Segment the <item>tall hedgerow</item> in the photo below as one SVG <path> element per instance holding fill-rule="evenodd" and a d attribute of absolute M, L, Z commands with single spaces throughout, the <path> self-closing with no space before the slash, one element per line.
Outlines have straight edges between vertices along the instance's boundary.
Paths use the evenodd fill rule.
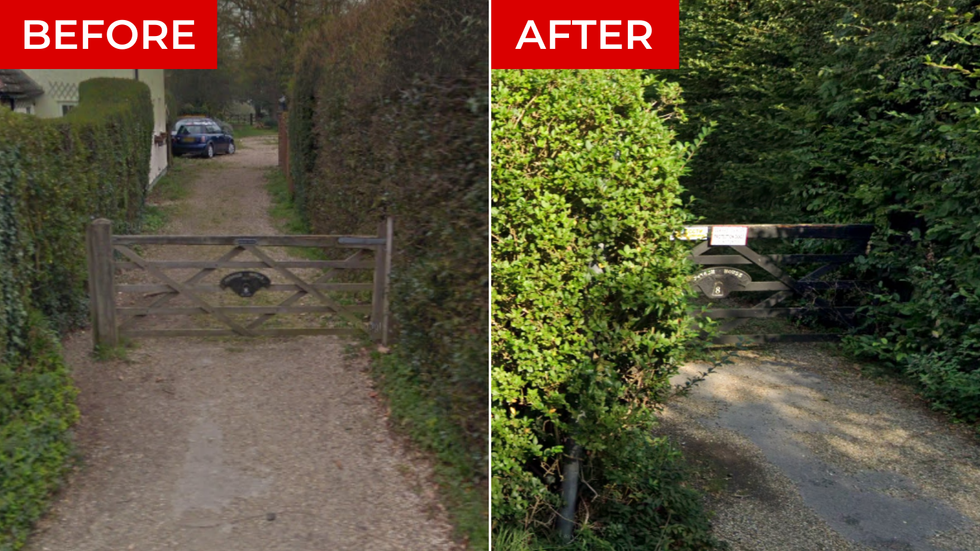
<path fill-rule="evenodd" d="M 5 216 L 0 219 L 0 230 L 10 242 L 12 278 L 18 291 L 10 300 L 27 300 L 47 318 L 55 330 L 62 331 L 85 323 L 87 313 L 85 281 L 84 232 L 86 223 L 96 216 L 112 219 L 117 233 L 138 232 L 149 177 L 153 124 L 152 104 L 148 87 L 142 83 L 127 79 L 98 78 L 82 82 L 79 88 L 80 104 L 64 118 L 46 119 L 0 110 L 0 171 L 6 197 Z M 0 326 L 0 350 L 6 349 L 4 331 L 16 331 L 16 325 Z"/>
<path fill-rule="evenodd" d="M 980 7 L 971 0 L 865 0 L 843 3 L 833 0 L 769 0 L 762 2 L 699 1 L 683 4 L 681 24 L 682 70 L 662 72 L 662 77 L 681 83 L 690 120 L 679 131 L 688 137 L 712 120 L 718 128 L 692 163 L 692 173 L 684 182 L 701 206 L 696 210 L 714 223 L 808 222 L 873 223 L 877 227 L 868 254 L 856 264 L 865 278 L 880 284 L 865 296 L 860 330 L 845 342 L 848 351 L 893 368 L 913 382 L 937 409 L 969 422 L 980 422 L 980 155 L 978 99 L 980 92 Z"/>
<path fill-rule="evenodd" d="M 292 81 L 289 118 L 290 162 L 298 207 L 314 232 L 332 234 L 373 233 L 386 215 L 395 219 L 391 306 L 397 340 L 385 362 L 379 362 L 378 376 L 393 406 L 393 417 L 455 472 L 452 492 L 466 495 L 448 508 L 458 516 L 470 508 L 467 536 L 477 550 L 486 543 L 488 356 L 488 154 L 487 33 L 488 5 L 485 0 L 369 0 L 353 4 L 304 36 Z"/>
<path fill-rule="evenodd" d="M 687 319 L 687 249 L 670 237 L 690 218 L 681 205 L 679 180 L 692 149 L 676 141 L 664 118 L 681 115 L 674 109 L 680 90 L 675 86 L 642 77 L 639 71 L 493 71 L 492 76 L 492 309 L 492 503 L 495 528 L 549 523 L 555 517 L 564 451 L 572 440 L 586 449 L 586 472 L 599 497 L 587 499 L 591 519 L 602 525 L 589 545 L 610 545 L 621 550 L 660 541 L 665 549 L 705 549 L 713 545 L 696 495 L 681 486 L 675 456 L 665 441 L 649 436 L 658 405 L 665 398 L 692 330 Z M 644 86 L 657 87 L 656 103 L 644 101 Z"/>
<path fill-rule="evenodd" d="M 152 106 L 147 85 L 124 79 L 94 79 L 80 84 L 80 105 L 65 118 L 45 120 L 0 109 L 0 551 L 20 548 L 59 483 L 71 456 L 69 429 L 79 415 L 74 403 L 75 390 L 60 351 L 57 333 L 84 323 L 87 311 L 84 231 L 86 223 L 96 217 L 112 218 L 118 231 L 138 231 L 148 181 L 153 122 Z"/>

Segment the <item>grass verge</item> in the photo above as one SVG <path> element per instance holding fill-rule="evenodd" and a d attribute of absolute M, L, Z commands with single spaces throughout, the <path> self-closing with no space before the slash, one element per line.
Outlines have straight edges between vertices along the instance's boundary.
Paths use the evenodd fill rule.
<path fill-rule="evenodd" d="M 204 168 L 202 160 L 179 157 L 174 157 L 166 174 L 158 180 L 149 195 L 144 211 L 142 226 L 142 233 L 152 234 L 160 231 L 179 211 L 181 201 L 187 199 L 191 194 L 190 183 L 197 172 Z"/>
<path fill-rule="evenodd" d="M 291 234 L 306 234 L 310 232 L 310 227 L 298 211 L 291 195 L 285 175 L 277 168 L 271 168 L 266 175 L 267 184 L 266 188 L 272 198 L 272 205 L 270 209 L 270 215 L 281 231 Z"/>
<path fill-rule="evenodd" d="M 469 549 L 483 551 L 488 550 L 488 497 L 483 489 L 484 484 L 471 467 L 472 461 L 466 454 L 465 441 L 451 422 L 444 417 L 440 405 L 426 395 L 421 384 L 394 346 L 391 354 L 374 353 L 371 362 L 371 372 L 382 395 L 390 406 L 392 423 L 396 430 L 410 438 L 414 444 L 433 458 L 435 480 L 439 486 L 441 501 L 449 513 L 459 539 L 466 542 Z M 267 173 L 267 188 L 272 200 L 270 215 L 280 231 L 290 234 L 305 234 L 310 232 L 309 226 L 298 211 L 290 193 L 285 176 L 276 168 Z M 295 254 L 314 259 L 322 258 L 323 253 L 319 249 L 297 248 Z"/>
<path fill-rule="evenodd" d="M 478 474 L 473 472 L 463 439 L 453 424 L 443 416 L 444 408 L 420 391 L 423 387 L 406 361 L 400 358 L 396 350 L 393 354 L 373 354 L 371 371 L 381 393 L 389 404 L 394 428 L 412 439 L 414 443 L 434 457 L 434 476 L 440 488 L 441 499 L 450 514 L 459 538 L 466 542 L 469 549 L 479 551 L 488 550 L 488 528 L 489 514 L 486 494 L 482 489 Z"/>
<path fill-rule="evenodd" d="M 272 202 L 270 213 L 274 223 L 280 231 L 289 234 L 311 234 L 311 228 L 296 207 L 285 176 L 277 167 L 268 171 L 266 175 L 267 184 L 266 188 L 270 195 Z M 326 256 L 321 249 L 306 247 L 287 247 L 286 249 L 290 255 L 301 257 L 310 260 L 327 260 Z"/>

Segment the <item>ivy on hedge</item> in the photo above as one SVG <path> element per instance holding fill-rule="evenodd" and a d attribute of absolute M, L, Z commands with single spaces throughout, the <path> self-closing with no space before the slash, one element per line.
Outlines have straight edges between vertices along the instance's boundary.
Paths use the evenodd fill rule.
<path fill-rule="evenodd" d="M 29 317 L 24 353 L 17 363 L 0 362 L 0 550 L 7 551 L 19 548 L 26 540 L 34 523 L 45 512 L 50 496 L 59 486 L 73 451 L 69 430 L 79 417 L 74 401 L 76 394 L 68 369 L 61 356 L 57 335 L 48 330 L 42 317 L 36 312 Z"/>
<path fill-rule="evenodd" d="M 589 545 L 620 549 L 642 547 L 656 541 L 671 549 L 709 549 L 714 545 L 697 494 L 683 487 L 669 443 L 649 436 L 657 406 L 665 397 L 692 331 L 686 312 L 689 294 L 687 248 L 670 238 L 689 218 L 681 203 L 679 180 L 692 149 L 676 141 L 664 118 L 681 115 L 670 107 L 678 102 L 679 87 L 643 77 L 638 71 L 492 71 L 492 182 L 493 316 L 492 335 L 492 504 L 495 527 L 545 525 L 553 521 L 564 450 L 570 439 L 586 448 L 590 485 L 599 491 L 588 516 L 602 527 Z M 644 86 L 654 88 L 657 108 L 644 99 Z"/>
<path fill-rule="evenodd" d="M 12 272 L 8 279 L 19 292 L 4 298 L 4 311 L 29 297 L 30 304 L 42 312 L 59 332 L 85 322 L 86 310 L 84 239 L 85 224 L 96 216 L 114 220 L 115 232 L 137 233 L 148 182 L 153 126 L 152 105 L 147 85 L 133 80 L 100 78 L 80 83 L 80 104 L 64 118 L 46 119 L 0 110 L 0 164 L 5 208 L 11 214 L 0 219 L 0 231 L 9 245 L 8 259 Z M 17 332 L 17 326 L 5 325 L 0 330 L 0 351 L 8 351 L 7 331 Z"/>
<path fill-rule="evenodd" d="M 87 222 L 96 217 L 110 218 L 119 232 L 138 232 L 148 183 L 153 124 L 152 103 L 147 85 L 131 80 L 101 78 L 80 83 L 80 104 L 63 119 L 44 119 L 0 109 L 0 550 L 20 548 L 33 522 L 44 512 L 49 495 L 57 487 L 70 456 L 69 428 L 77 417 L 72 383 L 59 353 L 58 333 L 85 323 L 87 310 L 84 232 Z"/>

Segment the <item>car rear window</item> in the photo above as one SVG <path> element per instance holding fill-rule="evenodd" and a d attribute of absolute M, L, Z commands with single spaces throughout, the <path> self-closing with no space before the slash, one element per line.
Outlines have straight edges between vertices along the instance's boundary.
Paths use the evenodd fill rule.
<path fill-rule="evenodd" d="M 201 125 L 187 125 L 182 127 L 181 127 L 178 133 L 182 135 L 189 134 L 203 134 L 207 133 L 205 126 Z"/>

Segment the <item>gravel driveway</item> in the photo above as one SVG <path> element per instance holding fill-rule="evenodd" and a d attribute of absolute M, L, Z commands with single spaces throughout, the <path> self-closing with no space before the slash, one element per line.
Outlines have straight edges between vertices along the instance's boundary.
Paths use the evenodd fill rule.
<path fill-rule="evenodd" d="M 174 549 L 188 551 L 454 550 L 446 515 L 436 500 L 428 466 L 388 433 L 385 413 L 373 393 L 364 352 L 335 337 L 302 337 L 286 339 L 141 339 L 125 360 L 95 362 L 90 358 L 91 336 L 83 332 L 72 336 L 64 345 L 80 394 L 81 420 L 76 430 L 82 463 L 27 547 L 32 551 L 102 551 Z M 277 162 L 274 138 L 245 138 L 237 154 L 215 158 L 197 172 L 191 196 L 181 206 L 179 215 L 163 233 L 184 234 L 277 233 L 269 218 L 264 173 Z M 177 250 L 168 255 L 200 253 Z"/>
<path fill-rule="evenodd" d="M 821 346 L 785 345 L 763 352 L 742 352 L 734 364 L 721 367 L 687 397 L 676 398 L 667 408 L 660 430 L 676 439 L 697 468 L 701 485 L 708 493 L 717 535 L 738 551 L 839 550 L 980 551 L 980 441 L 969 428 L 955 426 L 933 412 L 904 385 L 863 377 L 857 367 Z M 701 365 L 687 365 L 677 382 L 707 368 Z"/>

